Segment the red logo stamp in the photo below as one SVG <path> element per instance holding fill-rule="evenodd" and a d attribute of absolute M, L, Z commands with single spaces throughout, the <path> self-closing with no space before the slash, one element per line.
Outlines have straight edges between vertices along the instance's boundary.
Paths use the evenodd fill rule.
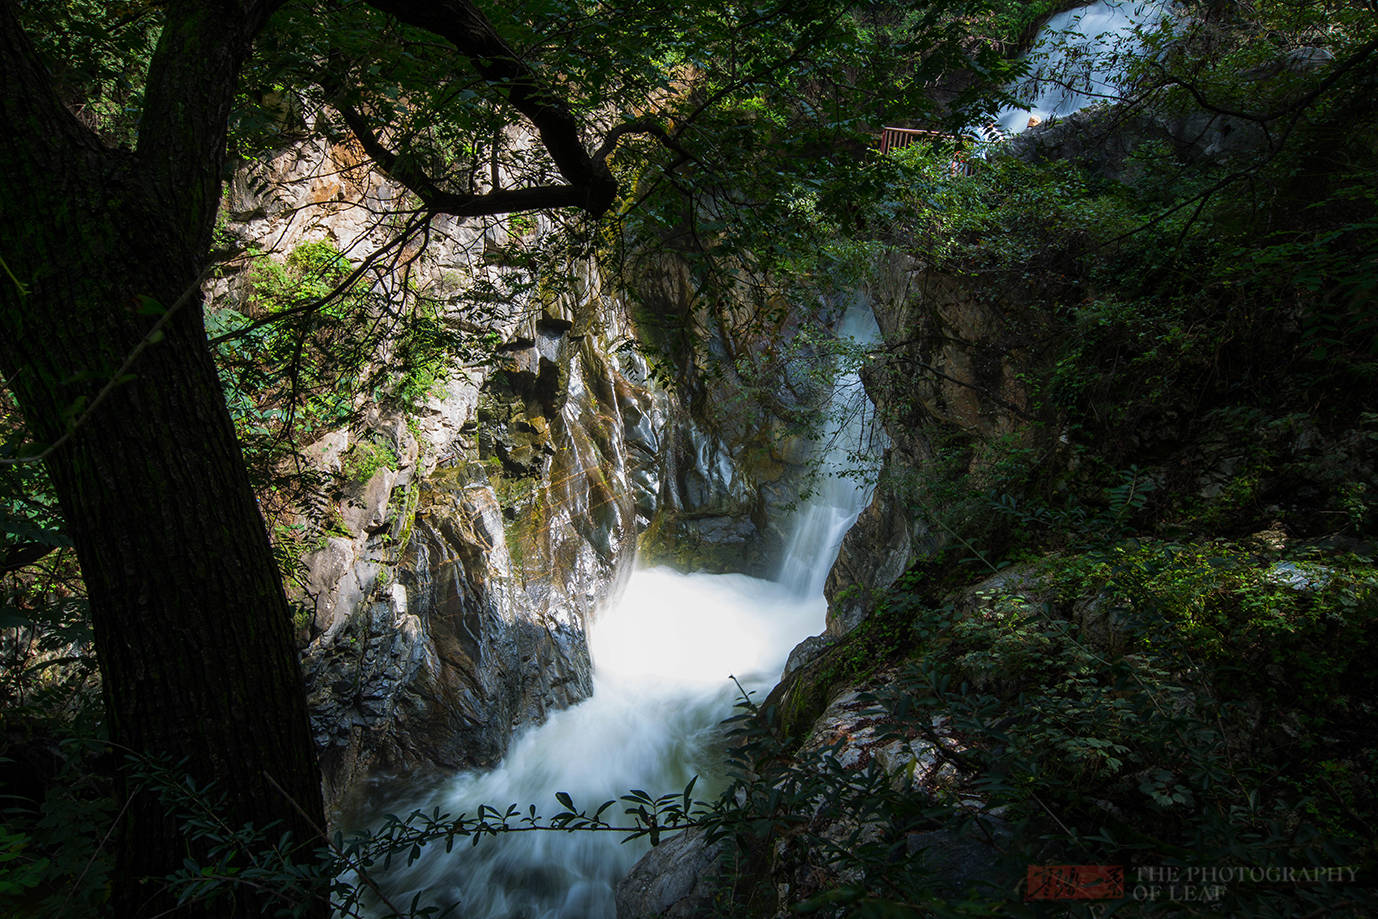
<path fill-rule="evenodd" d="M 1082 865 L 1032 866 L 1028 867 L 1025 900 L 1113 899 L 1124 896 L 1125 867 L 1118 865 Z"/>

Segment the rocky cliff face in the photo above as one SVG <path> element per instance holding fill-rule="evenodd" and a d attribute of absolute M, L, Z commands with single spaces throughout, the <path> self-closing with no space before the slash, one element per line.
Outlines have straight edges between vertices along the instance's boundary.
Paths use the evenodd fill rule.
<path fill-rule="evenodd" d="M 687 570 L 734 571 L 770 578 L 780 557 L 793 507 L 805 483 L 811 457 L 804 416 L 826 395 L 809 373 L 819 354 L 800 341 L 817 332 L 813 306 L 800 310 L 782 302 L 771 319 L 763 319 L 744 304 L 701 296 L 687 262 L 662 253 L 637 269 L 633 282 L 638 310 L 651 318 L 653 344 L 667 356 L 667 367 L 676 379 L 677 417 L 662 441 L 665 476 L 661 483 L 663 499 L 639 544 L 643 560 Z M 667 334 L 658 331 L 662 325 L 677 331 Z"/>
<path fill-rule="evenodd" d="M 419 289 L 444 306 L 440 322 L 484 336 L 490 356 L 457 369 L 409 412 L 361 401 L 356 424 L 326 433 L 304 450 L 306 462 L 332 483 L 296 514 L 292 528 L 310 537 L 295 595 L 304 640 L 303 663 L 328 801 L 338 802 L 370 772 L 488 765 L 500 758 L 514 729 L 588 696 L 591 680 L 585 633 L 592 616 L 628 574 L 640 533 L 649 528 L 646 546 L 679 546 L 652 558 L 690 568 L 761 569 L 773 520 L 793 497 L 783 479 L 805 459 L 762 447 L 761 429 L 727 411 L 690 412 L 689 403 L 707 393 L 703 386 L 668 392 L 642 356 L 624 299 L 607 289 L 589 258 L 523 259 L 544 246 L 555 230 L 545 219 L 463 221 L 437 217 L 426 246 L 404 242 L 406 264 L 375 273 L 375 287 Z M 232 242 L 281 255 L 306 242 L 328 241 L 356 263 L 386 252 L 395 239 L 398 190 L 366 166 L 354 149 L 314 138 L 235 176 L 223 231 Z M 217 280 L 211 286 L 211 310 L 240 305 L 250 284 L 246 272 Z M 654 279 L 671 312 L 684 308 L 671 271 Z M 376 361 L 390 359 L 385 341 Z"/>
<path fill-rule="evenodd" d="M 470 419 L 461 424 L 433 469 L 401 488 L 371 535 L 366 528 L 353 540 L 337 539 L 307 561 L 315 582 L 335 584 L 315 613 L 325 629 L 305 652 L 307 679 L 327 781 L 338 795 L 368 771 L 428 765 L 451 769 L 491 764 L 501 756 L 513 729 L 584 698 L 592 690 L 585 631 L 592 616 L 629 570 L 635 547 L 638 484 L 653 475 L 658 455 L 645 446 L 639 423 L 653 432 L 665 423 L 655 408 L 666 397 L 637 383 L 637 361 L 610 359 L 601 338 L 548 315 L 509 341 L 497 368 L 480 384 Z M 641 489 L 642 504 L 658 499 Z"/>
<path fill-rule="evenodd" d="M 897 252 L 883 261 L 871 283 L 870 297 L 883 338 L 882 356 L 864 372 L 863 380 L 891 442 L 873 501 L 844 539 L 824 590 L 829 601 L 828 636 L 837 638 L 855 629 L 871 610 L 872 598 L 887 589 L 912 563 L 933 553 L 948 537 L 919 510 L 942 499 L 924 492 L 924 483 L 914 474 L 934 460 L 934 439 L 1020 438 L 1026 414 L 1026 396 L 1020 378 L 1036 355 L 1037 325 L 1018 303 L 978 289 L 970 281 L 938 272 Z"/>

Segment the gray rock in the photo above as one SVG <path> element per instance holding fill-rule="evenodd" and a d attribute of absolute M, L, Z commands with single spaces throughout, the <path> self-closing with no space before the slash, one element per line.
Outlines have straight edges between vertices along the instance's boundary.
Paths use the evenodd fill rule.
<path fill-rule="evenodd" d="M 1277 585 L 1287 587 L 1300 592 L 1316 592 L 1327 586 L 1333 577 L 1333 569 L 1326 566 L 1314 565 L 1303 566 L 1291 561 L 1279 561 L 1270 566 L 1265 576 L 1271 582 Z"/>
<path fill-rule="evenodd" d="M 328 799 L 338 800 L 369 771 L 436 767 L 447 770 L 493 765 L 503 754 L 514 730 L 586 698 L 592 687 L 586 632 L 593 614 L 629 571 L 635 544 L 637 492 L 619 403 L 647 406 L 642 420 L 654 420 L 653 398 L 615 375 L 614 364 L 588 340 L 571 348 L 558 322 L 537 325 L 537 344 L 521 346 L 476 406 L 495 463 L 476 461 L 475 438 L 452 446 L 453 463 L 425 474 L 414 437 L 401 449 L 415 478 L 399 519 L 389 521 L 389 499 L 398 474 L 382 469 L 356 491 L 341 517 L 357 538 L 333 537 L 313 561 L 311 581 L 324 634 L 308 649 L 305 664 Z M 369 594 L 385 569 L 403 605 L 385 617 Z M 661 430 L 643 431 L 651 443 L 665 442 Z M 518 464 L 509 454 L 527 447 Z"/>
<path fill-rule="evenodd" d="M 751 520 L 724 516 L 712 516 L 686 520 L 684 524 L 686 529 L 695 539 L 719 546 L 743 545 L 757 536 L 757 529 Z"/>
<path fill-rule="evenodd" d="M 815 660 L 829 648 L 836 644 L 839 639 L 834 635 L 826 633 L 808 637 L 792 648 L 781 675 L 782 680 L 800 668 Z"/>
<path fill-rule="evenodd" d="M 1255 81 L 1266 80 L 1284 73 L 1307 73 L 1316 71 L 1326 66 L 1334 60 L 1334 54 L 1325 48 L 1304 46 L 1292 49 L 1279 57 L 1240 73 L 1241 78 Z"/>
<path fill-rule="evenodd" d="M 329 631 L 338 627 L 362 599 L 376 572 L 377 566 L 359 558 L 358 547 L 353 540 L 339 536 L 331 536 L 322 548 L 303 557 L 302 561 L 306 572 L 304 579 L 306 598 L 314 611 L 313 618 L 316 631 Z"/>
<path fill-rule="evenodd" d="M 398 473 L 391 468 L 383 467 L 376 470 L 370 478 L 358 488 L 357 493 L 347 497 L 341 508 L 341 517 L 346 528 L 357 536 L 380 529 L 386 522 L 387 508 Z"/>
<path fill-rule="evenodd" d="M 1021 878 L 1001 865 L 1001 853 L 1007 846 L 1012 833 L 1003 819 L 988 815 L 970 816 L 960 822 L 954 819 L 953 827 L 909 834 L 905 839 L 909 854 L 919 856 L 934 880 L 934 893 L 957 900 L 970 893 L 990 894 L 994 890 L 1003 890 L 1013 895 Z"/>
<path fill-rule="evenodd" d="M 824 591 L 829 601 L 827 628 L 829 634 L 840 637 L 855 629 L 872 611 L 873 598 L 888 589 L 918 556 L 932 548 L 927 526 L 907 513 L 904 504 L 886 484 L 882 482 L 869 506 L 861 513 L 853 527 L 844 538 L 837 558 L 825 584 Z"/>
<path fill-rule="evenodd" d="M 697 919 L 713 915 L 712 905 L 723 854 L 723 841 L 707 844 L 701 831 L 689 830 L 665 840 L 640 859 L 616 889 L 617 919 Z"/>

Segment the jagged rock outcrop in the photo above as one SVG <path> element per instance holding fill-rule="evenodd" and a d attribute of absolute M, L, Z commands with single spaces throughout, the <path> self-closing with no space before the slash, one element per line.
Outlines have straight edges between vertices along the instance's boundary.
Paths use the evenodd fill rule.
<path fill-rule="evenodd" d="M 1134 151 L 1153 143 L 1180 162 L 1246 162 L 1267 152 L 1278 139 L 1269 132 L 1267 111 L 1278 109 L 1278 101 L 1263 106 L 1258 116 L 1252 118 L 1248 111 L 1234 111 L 1228 106 L 1208 108 L 1185 101 L 1175 109 L 1102 102 L 1087 106 L 1066 116 L 1038 124 L 1011 139 L 998 154 L 1035 162 L 1065 161 L 1075 163 L 1096 176 L 1115 181 L 1132 181 L 1145 166 L 1131 158 Z M 1323 48 L 1304 46 L 1293 48 L 1239 74 L 1240 79 L 1258 85 L 1264 94 L 1273 94 L 1286 87 L 1284 77 L 1322 70 L 1334 61 L 1333 53 Z"/>
<path fill-rule="evenodd" d="M 793 711 L 803 720 L 796 735 L 812 750 L 840 742 L 836 755 L 844 770 L 878 762 L 916 795 L 937 796 L 956 794 L 952 765 L 923 737 L 901 742 L 883 738 L 885 724 L 860 694 L 887 690 L 896 677 L 892 671 L 877 675 L 864 686 L 834 686 L 835 656 L 843 639 L 869 615 L 872 604 L 913 562 L 938 550 L 942 537 L 918 511 L 912 472 L 934 456 L 929 433 L 939 426 L 979 437 L 1015 436 L 1023 420 L 1025 394 L 1020 379 L 1031 337 L 1006 314 L 1009 304 L 980 295 L 966 279 L 945 276 L 898 254 L 879 269 L 867 293 L 882 332 L 885 358 L 862 376 L 891 440 L 881 481 L 871 502 L 848 533 L 825 586 L 829 602 L 827 631 L 802 643 L 789 658 L 782 683 L 764 704 Z M 701 838 L 686 836 L 649 854 L 618 889 L 619 919 L 711 915 L 712 888 L 699 884 L 656 882 L 655 878 L 685 878 L 717 867 L 719 855 L 709 852 Z M 782 842 L 771 858 L 771 874 L 755 882 L 775 891 L 781 910 L 846 879 L 828 876 Z M 953 829 L 915 835 L 911 847 L 929 853 L 935 865 L 950 854 L 990 861 L 989 836 L 965 834 L 955 821 Z M 993 881 L 990 875 L 963 863 L 940 871 L 956 888 Z M 947 737 L 946 724 L 935 724 L 935 735 Z M 843 833 L 847 826 L 819 831 Z"/>
<path fill-rule="evenodd" d="M 1013 889 L 1018 880 L 1000 862 L 1000 851 L 1010 832 L 1003 819 L 987 810 L 972 775 L 957 768 L 964 746 L 949 717 L 933 716 L 920 733 L 907 726 L 903 736 L 896 736 L 901 723 L 876 706 L 875 698 L 903 692 L 899 671 L 890 667 L 832 697 L 807 729 L 800 756 L 805 763 L 823 757 L 811 767 L 834 776 L 877 767 L 894 793 L 953 808 L 954 818 L 948 826 L 904 834 L 905 858 L 922 862 L 931 874 L 933 890 L 956 899 L 976 890 Z M 813 812 L 807 826 L 773 836 L 769 856 L 750 877 L 757 904 L 775 903 L 774 916 L 794 915 L 793 908 L 815 896 L 865 882 L 857 866 L 838 856 L 856 837 L 877 838 L 884 830 L 880 822 L 859 824 L 847 810 L 831 808 L 825 794 L 802 805 Z M 618 919 L 708 919 L 723 891 L 719 884 L 734 844 L 730 836 L 709 845 L 702 830 L 692 830 L 671 838 L 644 856 L 617 888 Z M 980 605 L 979 593 L 964 594 L 959 602 Z"/>
<path fill-rule="evenodd" d="M 1236 161 L 1255 156 L 1267 147 L 1268 135 L 1259 122 L 1232 115 L 1196 110 L 1185 111 L 1175 115 L 1123 108 L 1102 103 L 1089 106 L 1063 117 L 1038 124 L 1011 139 L 999 155 L 1010 156 L 1030 162 L 1066 161 L 1077 164 L 1092 174 L 1111 181 L 1133 181 L 1143 170 L 1143 163 L 1134 161 L 1133 152 L 1147 144 L 1156 144 L 1180 161 Z"/>
<path fill-rule="evenodd" d="M 1018 301 L 999 298 L 963 279 L 936 271 L 897 252 L 882 264 L 872 282 L 871 299 L 884 342 L 884 357 L 863 372 L 863 380 L 891 442 L 873 499 L 844 539 L 824 589 L 829 602 L 828 635 L 836 638 L 852 630 L 870 613 L 874 597 L 886 590 L 915 561 L 938 550 L 946 535 L 935 530 L 921 509 L 934 499 L 923 493 L 923 480 L 915 473 L 934 458 L 932 439 L 937 431 L 947 438 L 1019 437 L 1028 411 L 1021 377 L 1037 354 L 1038 324 L 1022 313 Z"/>
<path fill-rule="evenodd" d="M 688 262 L 661 252 L 635 273 L 637 313 L 649 317 L 648 336 L 672 363 L 681 410 L 680 419 L 668 429 L 663 513 L 652 517 L 641 542 L 642 559 L 683 569 L 774 576 L 790 532 L 793 515 L 801 493 L 808 489 L 819 410 L 825 399 L 835 355 L 821 344 L 850 305 L 846 297 L 790 303 L 776 291 L 765 308 L 758 301 L 761 292 L 744 289 L 727 296 L 702 296 Z M 745 277 L 751 274 L 750 266 L 738 266 Z"/>
<path fill-rule="evenodd" d="M 306 651 L 307 680 L 329 791 L 338 796 L 370 770 L 430 766 L 452 769 L 493 764 L 501 756 L 514 729 L 585 698 L 592 688 L 585 632 L 593 615 L 626 575 L 634 555 L 638 506 L 654 509 L 660 494 L 647 488 L 659 475 L 656 443 L 668 418 L 665 393 L 648 389 L 637 357 L 611 358 L 604 341 L 606 317 L 547 312 L 511 337 L 470 403 L 472 414 L 459 425 L 435 469 L 395 489 L 386 527 L 331 540 L 310 562 L 314 583 L 334 581 L 333 594 L 317 595 L 316 623 L 324 629 Z M 391 619 L 383 615 L 378 596 L 390 598 Z M 359 519 L 378 518 L 366 500 Z"/>
<path fill-rule="evenodd" d="M 543 261 L 538 271 L 529 257 L 555 231 L 548 218 L 518 220 L 434 218 L 427 247 L 404 241 L 406 274 L 375 272 L 375 292 L 384 299 L 422 288 L 439 307 L 442 325 L 484 336 L 494 356 L 454 370 L 410 411 L 361 402 L 357 424 L 327 433 L 303 451 L 309 466 L 328 481 L 286 525 L 307 548 L 294 596 L 304 648 L 303 664 L 328 801 L 336 804 L 371 771 L 482 766 L 500 758 L 514 729 L 586 697 L 592 688 L 585 633 L 591 618 L 629 572 L 640 531 L 650 529 L 647 545 L 680 545 L 657 559 L 685 566 L 758 571 L 796 489 L 784 480 L 808 458 L 760 445 L 785 439 L 707 399 L 709 411 L 691 411 L 688 402 L 706 397 L 701 386 L 670 393 L 644 358 L 623 297 L 605 288 L 594 262 L 583 256 Z M 396 244 L 397 223 L 388 216 L 404 196 L 349 145 L 310 137 L 268 161 L 244 167 L 232 182 L 222 231 L 228 244 L 285 254 L 303 243 L 326 241 L 357 263 Z M 211 310 L 239 306 L 253 288 L 250 271 L 215 279 L 209 287 Z M 392 345 L 385 340 L 375 361 L 386 366 Z M 672 299 L 690 295 L 688 286 L 660 292 Z"/>

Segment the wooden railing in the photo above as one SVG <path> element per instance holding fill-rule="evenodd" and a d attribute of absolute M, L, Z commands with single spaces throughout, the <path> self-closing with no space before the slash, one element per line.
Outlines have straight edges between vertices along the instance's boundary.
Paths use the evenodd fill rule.
<path fill-rule="evenodd" d="M 908 128 L 892 126 L 883 126 L 878 143 L 881 154 L 905 147 L 919 140 L 956 142 L 952 158 L 952 175 L 968 176 L 972 174 L 972 166 L 969 160 L 969 151 L 978 139 L 971 135 L 950 133 L 927 129 Z"/>

